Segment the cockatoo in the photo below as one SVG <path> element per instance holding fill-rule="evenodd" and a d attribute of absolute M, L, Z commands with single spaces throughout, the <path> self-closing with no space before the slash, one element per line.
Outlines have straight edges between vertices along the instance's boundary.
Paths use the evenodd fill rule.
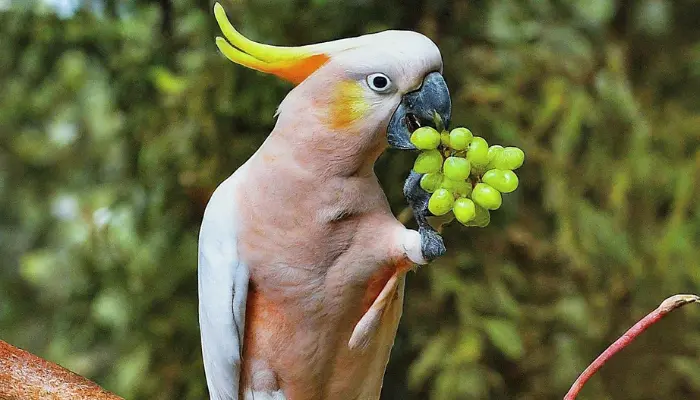
<path fill-rule="evenodd" d="M 276 126 L 258 150 L 215 190 L 207 206 L 200 231 L 198 267 L 200 327 L 205 374 L 211 399 L 299 400 L 316 399 L 378 399 L 402 310 L 405 273 L 417 264 L 422 266 L 445 252 L 442 240 L 426 221 L 428 196 L 419 186 L 420 176 L 412 172 L 403 189 L 420 227 L 418 231 L 407 229 L 394 217 L 374 171 L 374 163 L 387 146 L 403 149 L 416 149 L 410 142 L 411 131 L 422 125 L 449 124 L 451 109 L 450 95 L 442 73 L 442 57 L 436 45 L 424 35 L 408 31 L 389 31 L 299 47 L 279 47 L 257 43 L 242 36 L 230 23 L 221 5 L 215 4 L 215 15 L 223 34 L 216 42 L 221 52 L 234 63 L 285 79 L 295 85 L 278 107 Z"/>

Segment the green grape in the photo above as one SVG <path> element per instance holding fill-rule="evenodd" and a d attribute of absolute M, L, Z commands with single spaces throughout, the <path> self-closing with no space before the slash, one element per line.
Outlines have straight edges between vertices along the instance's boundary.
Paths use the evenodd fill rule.
<path fill-rule="evenodd" d="M 428 126 L 418 128 L 415 132 L 413 132 L 410 138 L 411 143 L 415 145 L 418 149 L 423 150 L 427 150 L 436 149 L 440 145 L 441 139 L 440 133 L 433 128 Z"/>
<path fill-rule="evenodd" d="M 501 193 L 497 190 L 491 186 L 485 183 L 478 183 L 473 189 L 471 196 L 472 200 L 477 204 L 489 210 L 494 210 L 498 209 L 502 205 L 502 200 Z"/>
<path fill-rule="evenodd" d="M 451 211 L 454 201 L 453 194 L 449 190 L 441 188 L 435 191 L 431 196 L 428 203 L 428 210 L 433 214 L 437 216 L 443 215 Z"/>
<path fill-rule="evenodd" d="M 525 156 L 523 151 L 516 147 L 506 147 L 501 154 L 494 158 L 493 164 L 494 168 L 504 170 L 513 170 L 519 168 L 523 164 Z"/>
<path fill-rule="evenodd" d="M 467 159 L 459 157 L 448 157 L 444 162 L 443 166 L 443 170 L 445 177 L 455 180 L 464 180 L 469 177 L 471 167 L 470 163 Z"/>
<path fill-rule="evenodd" d="M 504 149 L 502 146 L 498 145 L 493 145 L 489 147 L 488 152 L 488 162 L 489 166 L 491 166 L 495 159 L 502 154 Z"/>
<path fill-rule="evenodd" d="M 421 177 L 420 183 L 420 187 L 429 193 L 433 193 L 435 191 L 439 188 L 443 181 L 443 175 L 439 173 L 427 173 Z"/>
<path fill-rule="evenodd" d="M 466 128 L 460 127 L 452 130 L 449 134 L 449 147 L 455 150 L 465 150 L 473 139 L 473 135 L 471 131 Z"/>
<path fill-rule="evenodd" d="M 472 188 L 471 184 L 464 180 L 455 180 L 447 178 L 444 178 L 441 183 L 440 187 L 448 190 L 454 194 L 458 197 L 463 197 L 471 195 Z"/>
<path fill-rule="evenodd" d="M 428 209 L 433 216 L 430 220 L 437 218 L 454 218 L 464 225 L 472 227 L 484 227 L 490 224 L 490 211 L 502 207 L 502 193 L 510 193 L 517 189 L 520 180 L 513 170 L 522 166 L 525 156 L 523 151 L 516 147 L 490 146 L 484 138 L 476 136 L 467 128 L 459 127 L 448 132 L 440 127 L 441 131 L 426 126 L 418 129 L 412 134 L 410 140 L 418 149 L 422 150 L 415 161 L 413 170 L 423 175 L 420 180 L 420 188 L 431 194 L 428 203 Z"/>
<path fill-rule="evenodd" d="M 513 170 L 517 169 L 523 165 L 525 159 L 525 155 L 523 150 L 517 147 L 506 147 L 504 150 L 504 157 L 510 164 L 508 169 Z"/>
<path fill-rule="evenodd" d="M 441 134 L 441 145 L 446 148 L 449 148 L 450 146 L 450 135 L 447 131 L 443 131 Z"/>
<path fill-rule="evenodd" d="M 453 212 L 456 219 L 461 223 L 465 225 L 476 217 L 476 208 L 475 204 L 471 199 L 465 198 L 458 198 L 454 203 L 453 208 Z"/>
<path fill-rule="evenodd" d="M 440 171 L 443 163 L 443 158 L 441 153 L 437 150 L 428 150 L 420 153 L 416 159 L 413 169 L 415 172 L 423 174 L 428 173 L 435 173 Z"/>
<path fill-rule="evenodd" d="M 493 169 L 486 172 L 482 177 L 483 182 L 491 186 L 502 193 L 509 193 L 517 189 L 519 182 L 517 175 L 512 170 L 505 170 Z"/>
<path fill-rule="evenodd" d="M 489 225 L 490 221 L 490 212 L 486 209 L 476 204 L 475 209 L 475 218 L 466 224 L 468 226 L 481 227 L 485 227 Z"/>
<path fill-rule="evenodd" d="M 478 137 L 474 137 L 468 147 L 466 158 L 471 162 L 472 166 L 481 167 L 485 167 L 488 163 L 488 152 L 489 146 L 485 139 Z"/>

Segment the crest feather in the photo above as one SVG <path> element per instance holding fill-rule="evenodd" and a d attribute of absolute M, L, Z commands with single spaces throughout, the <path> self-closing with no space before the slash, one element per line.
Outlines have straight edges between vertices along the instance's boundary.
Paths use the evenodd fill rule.
<path fill-rule="evenodd" d="M 224 37 L 216 37 L 216 43 L 218 48 L 230 61 L 261 72 L 273 74 L 294 84 L 300 83 L 329 60 L 329 55 L 316 46 L 288 47 L 275 46 L 258 43 L 245 37 L 232 26 L 222 6 L 217 2 L 214 7 L 215 17 Z"/>

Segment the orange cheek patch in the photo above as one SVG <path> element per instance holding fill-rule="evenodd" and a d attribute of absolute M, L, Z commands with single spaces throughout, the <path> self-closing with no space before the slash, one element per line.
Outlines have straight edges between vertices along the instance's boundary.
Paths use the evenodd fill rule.
<path fill-rule="evenodd" d="M 370 108 L 364 96 L 364 91 L 360 83 L 353 81 L 344 81 L 337 84 L 333 89 L 333 94 L 331 97 L 329 112 L 329 124 L 333 130 L 341 130 L 350 128 L 357 121 L 362 119 Z"/>

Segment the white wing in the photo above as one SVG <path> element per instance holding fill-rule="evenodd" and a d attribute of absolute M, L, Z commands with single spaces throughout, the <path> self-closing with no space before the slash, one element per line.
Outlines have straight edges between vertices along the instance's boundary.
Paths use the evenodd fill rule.
<path fill-rule="evenodd" d="M 248 289 L 249 273 L 247 266 L 240 262 L 238 256 L 236 231 L 238 222 L 235 204 L 236 173 L 220 185 L 213 194 L 206 208 L 199 237 L 198 277 L 199 283 L 199 317 L 204 365 L 211 400 L 237 400 L 239 391 L 246 303 Z"/>

